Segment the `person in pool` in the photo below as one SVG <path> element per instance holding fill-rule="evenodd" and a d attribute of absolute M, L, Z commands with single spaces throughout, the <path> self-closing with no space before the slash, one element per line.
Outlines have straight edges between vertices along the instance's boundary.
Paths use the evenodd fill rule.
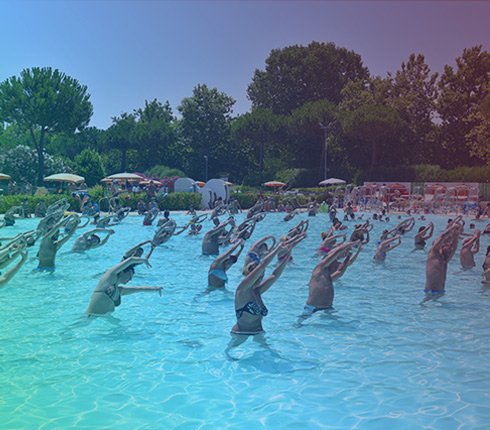
<path fill-rule="evenodd" d="M 129 258 L 134 257 L 142 257 L 144 250 L 143 246 L 147 244 L 151 244 L 150 249 L 150 250 L 145 258 L 147 261 L 155 248 L 151 240 L 146 240 L 129 249 L 123 256 L 121 261 L 123 261 Z"/>
<path fill-rule="evenodd" d="M 206 233 L 203 239 L 202 246 L 202 255 L 219 255 L 219 245 L 226 242 L 231 236 L 234 230 L 233 224 L 227 232 L 226 228 L 228 225 L 233 223 L 233 219 L 229 217 L 229 219 L 221 223 L 217 226 Z"/>
<path fill-rule="evenodd" d="M 379 243 L 375 254 L 373 258 L 376 261 L 384 261 L 386 258 L 387 253 L 401 244 L 401 239 L 399 235 L 397 235 L 385 240 L 384 240 Z M 392 242 L 398 241 L 398 243 L 394 243 Z"/>
<path fill-rule="evenodd" d="M 73 236 L 80 221 L 80 219 L 77 214 L 72 214 L 57 223 L 49 232 L 44 235 L 40 243 L 38 254 L 39 259 L 38 270 L 55 270 L 55 261 L 56 255 L 59 249 Z M 66 227 L 68 230 L 64 236 L 65 237 L 60 238 L 60 229 L 65 229 Z"/>
<path fill-rule="evenodd" d="M 161 297 L 162 287 L 143 286 L 131 287 L 120 285 L 128 283 L 132 278 L 134 274 L 134 266 L 145 263 L 149 268 L 151 266 L 146 258 L 132 257 L 123 261 L 117 265 L 107 270 L 100 280 L 93 293 L 88 307 L 86 313 L 90 315 L 102 315 L 114 311 L 116 307 L 121 304 L 121 297 L 127 295 L 142 292 L 151 292 L 158 291 Z"/>
<path fill-rule="evenodd" d="M 262 318 L 268 314 L 268 310 L 264 304 L 261 296 L 276 282 L 283 272 L 290 258 L 284 258 L 280 264 L 274 269 L 271 275 L 264 280 L 265 270 L 275 257 L 278 251 L 280 246 L 278 246 L 266 255 L 260 263 L 254 262 L 247 266 L 246 276 L 238 286 L 235 295 L 235 313 L 237 321 L 230 333 L 237 335 L 255 335 L 263 332 L 262 323 Z M 290 257 L 290 250 L 287 256 Z"/>
<path fill-rule="evenodd" d="M 97 248 L 105 244 L 108 240 L 111 235 L 114 234 L 114 230 L 110 229 L 100 228 L 95 228 L 84 233 L 76 239 L 71 251 L 74 252 L 81 252 Z M 95 233 L 106 233 L 105 237 L 101 240 L 100 236 Z"/>
<path fill-rule="evenodd" d="M 415 224 L 415 220 L 414 217 L 410 217 L 400 222 L 395 228 L 397 234 L 404 234 L 412 230 Z"/>
<path fill-rule="evenodd" d="M 267 235 L 259 240 L 252 244 L 245 258 L 244 264 L 243 273 L 248 273 L 247 268 L 251 263 L 259 264 L 266 255 L 274 249 L 276 241 L 275 237 L 271 235 Z M 270 246 L 266 243 L 271 239 L 272 243 Z"/>
<path fill-rule="evenodd" d="M 154 235 L 152 239 L 152 246 L 156 247 L 161 245 L 169 241 L 174 234 L 177 226 L 173 219 L 169 219 L 166 223 L 159 227 L 158 231 Z"/>
<path fill-rule="evenodd" d="M 460 261 L 463 268 L 470 268 L 476 266 L 474 258 L 475 254 L 477 254 L 479 250 L 480 243 L 480 239 L 481 231 L 477 229 L 474 232 L 471 238 L 467 238 L 463 240 L 461 249 L 460 254 Z"/>
<path fill-rule="evenodd" d="M 317 251 L 318 255 L 323 258 L 325 256 L 336 246 L 343 244 L 346 240 L 346 234 L 344 233 L 339 234 L 330 236 L 326 233 L 322 233 L 323 240 Z M 336 241 L 342 239 L 342 241 L 338 243 Z"/>
<path fill-rule="evenodd" d="M 14 276 L 20 269 L 23 265 L 27 259 L 28 254 L 28 250 L 21 246 L 16 245 L 9 254 L 7 259 L 9 264 L 16 258 L 20 255 L 20 260 L 11 268 L 4 274 L 0 273 L 0 288 L 3 288 Z"/>
<path fill-rule="evenodd" d="M 432 237 L 434 229 L 434 224 L 430 221 L 427 227 L 421 226 L 415 236 L 414 241 L 415 245 L 415 249 L 424 249 L 425 245 L 426 245 L 426 241 Z"/>
<path fill-rule="evenodd" d="M 459 235 L 463 227 L 459 222 L 453 222 L 433 243 L 429 251 L 426 266 L 426 282 L 424 290 L 425 297 L 422 303 L 432 299 L 436 299 L 445 295 L 445 283 L 447 275 L 447 270 L 448 264 L 454 255 L 457 248 Z"/>
<path fill-rule="evenodd" d="M 334 248 L 317 264 L 312 273 L 309 284 L 309 295 L 304 310 L 310 313 L 331 308 L 333 304 L 334 294 L 334 287 L 333 282 L 334 278 L 339 278 L 345 271 L 349 265 L 349 261 L 351 257 L 351 249 L 355 246 L 361 246 L 361 244 L 356 242 L 348 242 Z M 345 256 L 344 260 L 339 264 L 338 259 L 343 257 Z M 335 268 L 331 266 L 334 264 Z"/>
<path fill-rule="evenodd" d="M 482 266 L 483 270 L 482 279 L 483 277 L 482 284 L 490 285 L 490 246 L 487 247 L 486 256 L 484 262 Z"/>
<path fill-rule="evenodd" d="M 211 265 L 208 274 L 208 286 L 213 287 L 224 287 L 228 280 L 226 272 L 232 265 L 236 263 L 244 247 L 244 243 L 243 239 L 240 239 L 232 246 L 225 252 L 215 259 Z"/>

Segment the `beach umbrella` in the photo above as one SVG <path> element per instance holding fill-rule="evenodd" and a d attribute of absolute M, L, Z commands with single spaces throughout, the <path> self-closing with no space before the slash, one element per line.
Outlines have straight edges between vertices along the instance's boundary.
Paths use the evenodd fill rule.
<path fill-rule="evenodd" d="M 285 183 L 278 181 L 270 181 L 263 184 L 266 186 L 274 187 L 274 192 L 275 192 L 277 187 L 281 187 L 286 185 Z"/>
<path fill-rule="evenodd" d="M 80 183 L 84 181 L 86 179 L 83 177 L 78 175 L 67 173 L 61 173 L 59 174 L 54 174 L 44 178 L 44 181 L 69 182 L 74 183 Z"/>
<path fill-rule="evenodd" d="M 345 181 L 341 179 L 334 178 L 330 178 L 324 180 L 319 183 L 320 186 L 335 185 L 346 184 L 346 181 Z"/>
<path fill-rule="evenodd" d="M 0 180 L 12 179 L 11 178 L 10 176 L 6 174 L 0 173 Z"/>
<path fill-rule="evenodd" d="M 132 173 L 123 172 L 125 173 L 120 173 L 108 176 L 100 181 L 110 183 L 114 181 L 114 180 L 119 181 L 136 181 L 140 182 L 146 180 L 143 177 Z"/>
<path fill-rule="evenodd" d="M 144 180 L 138 183 L 141 185 L 148 185 L 152 183 L 156 185 L 163 185 L 161 181 L 155 180 Z"/>

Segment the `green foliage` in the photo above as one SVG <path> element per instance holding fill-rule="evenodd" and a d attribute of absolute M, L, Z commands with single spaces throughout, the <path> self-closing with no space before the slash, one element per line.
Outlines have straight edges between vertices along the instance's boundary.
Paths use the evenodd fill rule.
<path fill-rule="evenodd" d="M 490 166 L 478 167 L 459 167 L 455 169 L 449 170 L 440 169 L 439 166 L 431 165 L 418 165 L 414 166 L 381 167 L 376 169 L 370 169 L 359 171 L 355 176 L 354 181 L 357 185 L 361 185 L 365 182 L 373 181 L 380 182 L 384 181 L 389 182 L 410 182 L 414 183 L 435 182 L 472 182 L 485 183 L 490 176 Z"/>
<path fill-rule="evenodd" d="M 180 164 L 181 152 L 180 148 L 177 144 L 177 133 L 175 123 L 175 119 L 168 100 L 164 105 L 155 99 L 151 102 L 145 101 L 145 109 L 139 109 L 134 112 L 137 120 L 134 132 L 134 137 L 138 145 L 140 158 L 139 163 L 139 169 L 143 170 L 160 163 L 166 163 L 175 165 Z"/>
<path fill-rule="evenodd" d="M 121 151 L 121 160 L 120 171 L 125 172 L 127 167 L 126 164 L 126 160 L 127 152 L 131 149 L 137 150 L 137 144 L 135 136 L 136 120 L 134 115 L 124 113 L 119 117 L 112 118 L 113 123 L 105 133 L 105 143 L 109 148 Z"/>
<path fill-rule="evenodd" d="M 475 143 L 470 133 L 473 127 L 478 124 L 478 118 L 474 116 L 479 110 L 482 102 L 488 95 L 490 89 L 488 85 L 490 74 L 490 54 L 482 49 L 482 45 L 463 50 L 462 56 L 456 59 L 457 68 L 446 66 L 439 82 L 440 95 L 437 108 L 442 121 L 441 128 L 441 137 L 444 145 L 446 156 L 443 162 L 445 167 L 453 167 L 465 165 L 473 166 L 481 163 L 480 159 L 472 156 L 468 149 L 474 147 Z"/>
<path fill-rule="evenodd" d="M 82 86 L 77 80 L 47 66 L 46 68 L 39 68 L 25 69 L 20 73 L 20 77 L 10 77 L 0 84 L 0 121 L 12 124 L 18 124 L 22 129 L 29 130 L 38 154 L 38 185 L 42 185 L 44 174 L 44 140 L 46 134 L 54 132 L 72 134 L 88 125 L 93 112 L 86 86 Z M 39 138 L 36 137 L 35 131 L 39 131 Z"/>
<path fill-rule="evenodd" d="M 186 177 L 186 174 L 180 170 L 175 168 L 173 168 L 166 166 L 160 165 L 156 165 L 149 170 L 145 172 L 146 173 L 144 174 L 150 178 L 156 177 L 160 178 L 169 177 L 176 177 L 176 176 L 184 178 Z"/>
<path fill-rule="evenodd" d="M 367 68 L 362 65 L 361 57 L 357 54 L 342 47 L 336 47 L 334 43 L 326 43 L 313 42 L 306 47 L 297 45 L 273 50 L 267 59 L 265 71 L 256 70 L 247 92 L 254 108 L 260 108 L 269 109 L 276 114 L 287 115 L 293 110 L 300 107 L 306 103 L 324 99 L 337 104 L 341 101 L 341 90 L 350 81 L 367 78 L 368 74 Z"/>
<path fill-rule="evenodd" d="M 251 192 L 247 192 L 243 193 L 233 193 L 232 196 L 235 199 L 239 202 L 241 208 L 245 210 L 250 208 L 256 203 L 257 199 L 257 193 Z"/>
<path fill-rule="evenodd" d="M 188 210 L 191 205 L 195 208 L 199 208 L 201 203 L 201 194 L 195 193 L 189 193 L 182 192 L 178 193 L 170 193 L 163 197 L 158 200 L 158 205 L 161 210 Z"/>
<path fill-rule="evenodd" d="M 14 195 L 0 196 L 0 213 L 4 213 L 13 206 L 20 206 L 26 197 L 28 198 L 29 206 L 31 213 L 34 213 L 35 208 L 38 202 L 42 199 L 44 199 L 48 207 L 52 204 L 61 199 L 66 197 L 70 205 L 70 210 L 73 211 L 78 212 L 80 207 L 79 201 L 78 201 L 70 195 L 62 194 L 49 194 L 43 197 L 35 196 L 29 196 L 18 194 Z"/>
<path fill-rule="evenodd" d="M 208 157 L 208 177 L 214 177 L 223 172 L 229 172 L 234 160 L 235 153 L 230 141 L 230 128 L 232 108 L 235 103 L 234 99 L 219 91 L 215 88 L 210 89 L 205 85 L 198 85 L 194 88 L 192 97 L 183 99 L 178 109 L 182 116 L 179 126 L 182 142 L 187 148 L 186 160 L 187 164 L 184 169 L 192 178 L 197 179 L 205 178 L 205 157 Z"/>
<path fill-rule="evenodd" d="M 102 160 L 98 152 L 90 149 L 85 149 L 79 154 L 75 157 L 76 168 L 75 169 L 77 173 L 85 178 L 85 182 L 89 187 L 97 184 L 101 179 L 105 177 L 105 172 L 103 167 Z"/>
<path fill-rule="evenodd" d="M 24 145 L 19 145 L 16 147 L 0 153 L 0 172 L 11 176 L 19 184 L 27 182 L 35 183 L 37 179 L 38 169 L 38 159 L 37 150 Z M 57 173 L 72 173 L 73 171 L 62 159 L 53 157 L 45 152 L 44 157 L 46 176 Z"/>

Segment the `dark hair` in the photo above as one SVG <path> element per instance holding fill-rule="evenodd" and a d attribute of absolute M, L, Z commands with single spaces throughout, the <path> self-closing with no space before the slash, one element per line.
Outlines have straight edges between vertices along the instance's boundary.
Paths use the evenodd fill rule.
<path fill-rule="evenodd" d="M 238 258 L 236 255 L 232 255 L 229 257 L 232 262 L 235 263 L 237 262 Z"/>
<path fill-rule="evenodd" d="M 425 226 L 421 226 L 418 231 L 419 233 L 425 229 Z"/>

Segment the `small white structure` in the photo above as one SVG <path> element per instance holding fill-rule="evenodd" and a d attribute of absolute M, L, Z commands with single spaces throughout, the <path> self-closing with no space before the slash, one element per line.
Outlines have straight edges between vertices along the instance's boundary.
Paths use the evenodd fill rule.
<path fill-rule="evenodd" d="M 174 191 L 177 192 L 185 192 L 198 193 L 200 192 L 200 188 L 194 180 L 190 178 L 180 178 L 175 181 L 174 186 Z"/>
<path fill-rule="evenodd" d="M 212 179 L 207 182 L 205 186 L 200 189 L 202 194 L 201 209 L 210 209 L 213 207 L 216 200 L 221 197 L 224 203 L 228 203 L 230 198 L 229 188 L 225 181 L 218 179 Z"/>

